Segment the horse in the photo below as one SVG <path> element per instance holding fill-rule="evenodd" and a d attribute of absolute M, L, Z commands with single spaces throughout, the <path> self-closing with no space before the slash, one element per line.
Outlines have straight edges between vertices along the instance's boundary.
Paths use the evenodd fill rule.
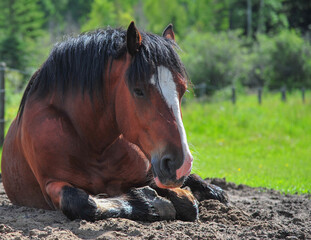
<path fill-rule="evenodd" d="M 215 199 L 227 203 L 227 196 L 221 188 L 208 184 L 196 175 L 190 174 L 193 160 L 187 141 L 180 108 L 182 97 L 187 89 L 188 75 L 177 53 L 178 47 L 172 25 L 168 26 L 161 36 L 141 31 L 131 22 L 127 30 L 107 28 L 81 34 L 56 44 L 45 62 L 32 76 L 24 92 L 17 115 L 10 127 L 5 139 L 2 156 L 2 181 L 8 197 L 13 204 L 24 206 L 61 211 L 70 219 L 83 219 L 91 221 L 113 217 L 119 217 L 144 221 L 168 220 L 179 219 L 186 221 L 193 221 L 198 218 L 198 201 L 206 199 Z"/>

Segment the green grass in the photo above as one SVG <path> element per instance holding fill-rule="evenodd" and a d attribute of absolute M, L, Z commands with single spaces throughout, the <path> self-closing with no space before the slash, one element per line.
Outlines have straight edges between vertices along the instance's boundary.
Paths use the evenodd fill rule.
<path fill-rule="evenodd" d="M 275 189 L 287 193 L 311 193 L 311 101 L 303 105 L 299 93 L 290 95 L 286 103 L 280 102 L 280 96 L 269 94 L 263 97 L 263 105 L 258 105 L 256 96 L 240 96 L 235 106 L 228 102 L 201 103 L 191 102 L 183 107 L 184 124 L 186 129 L 190 148 L 194 156 L 194 166 L 193 171 L 204 177 L 219 177 L 240 184 L 245 184 L 256 187 L 260 186 Z"/>
<path fill-rule="evenodd" d="M 271 94 L 263 96 L 263 104 L 259 106 L 254 95 L 239 96 L 235 107 L 228 101 L 205 103 L 192 101 L 183 106 L 184 123 L 187 133 L 189 145 L 194 157 L 194 166 L 193 171 L 204 177 L 225 177 L 228 181 L 245 184 L 256 187 L 260 186 L 275 189 L 287 193 L 311 193 L 311 105 L 310 96 L 306 94 L 307 104 L 302 104 L 300 96 L 296 93 L 289 96 L 286 103 L 280 102 L 280 96 Z M 17 95 L 7 96 L 6 118 L 11 120 L 15 117 L 21 96 Z M 8 129 L 9 122 L 5 125 Z"/>

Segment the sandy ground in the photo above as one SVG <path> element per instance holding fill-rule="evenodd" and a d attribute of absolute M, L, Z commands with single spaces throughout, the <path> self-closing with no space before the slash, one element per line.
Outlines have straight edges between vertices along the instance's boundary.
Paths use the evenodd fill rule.
<path fill-rule="evenodd" d="M 260 188 L 251 188 L 247 186 L 228 183 L 221 179 L 206 180 L 224 188 L 228 193 L 230 200 L 230 206 L 226 206 L 214 200 L 207 200 L 200 203 L 200 219 L 195 222 L 163 221 L 150 223 L 146 222 L 138 222 L 125 219 L 110 219 L 98 221 L 93 223 L 82 220 L 69 221 L 61 212 L 44 210 L 15 206 L 10 203 L 5 193 L 0 178 L 0 239 L 99 239 L 213 239 L 311 239 L 311 195 L 284 195 L 272 190 L 268 190 Z"/>

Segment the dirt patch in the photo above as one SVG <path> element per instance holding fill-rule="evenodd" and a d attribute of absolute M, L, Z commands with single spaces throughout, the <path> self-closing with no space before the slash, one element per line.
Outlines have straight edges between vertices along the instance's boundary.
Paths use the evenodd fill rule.
<path fill-rule="evenodd" d="M 207 200 L 200 203 L 200 219 L 195 222 L 165 221 L 150 223 L 133 221 L 125 219 L 110 219 L 98 221 L 93 223 L 82 220 L 70 221 L 60 212 L 13 206 L 9 201 L 4 191 L 0 176 L 0 239 L 123 239 L 244 239 L 311 239 L 311 195 L 284 195 L 272 190 L 268 190 L 260 188 L 251 188 L 247 186 L 228 183 L 221 179 L 206 180 L 225 189 L 229 195 L 230 205 L 226 206 L 214 200 Z"/>

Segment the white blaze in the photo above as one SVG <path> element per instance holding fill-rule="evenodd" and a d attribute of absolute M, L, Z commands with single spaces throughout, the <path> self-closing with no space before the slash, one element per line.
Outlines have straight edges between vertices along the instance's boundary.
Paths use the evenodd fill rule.
<path fill-rule="evenodd" d="M 186 133 L 183 124 L 181 117 L 181 114 L 178 94 L 174 80 L 172 74 L 170 70 L 162 66 L 161 66 L 157 68 L 158 74 L 159 84 L 158 89 L 165 101 L 169 108 L 172 109 L 177 125 L 180 136 L 184 157 L 186 158 L 191 155 L 187 141 Z M 156 82 L 154 74 L 151 79 L 151 83 L 155 85 Z"/>

